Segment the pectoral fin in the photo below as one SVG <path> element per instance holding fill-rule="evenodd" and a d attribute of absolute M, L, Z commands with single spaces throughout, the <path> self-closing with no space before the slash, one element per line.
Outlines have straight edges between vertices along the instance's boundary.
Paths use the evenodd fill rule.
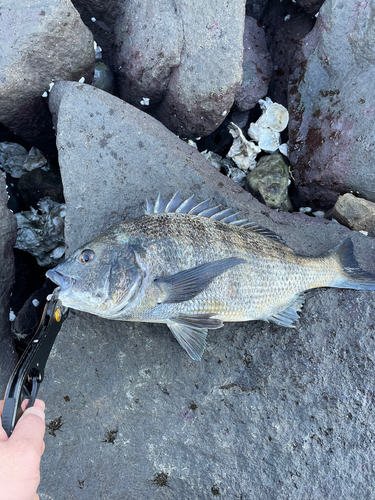
<path fill-rule="evenodd" d="M 179 343 L 187 352 L 193 360 L 200 361 L 206 345 L 207 329 L 216 329 L 223 326 L 222 320 L 211 318 L 211 316 L 204 314 L 205 315 L 183 316 L 172 318 L 167 324 L 168 326 Z"/>
<path fill-rule="evenodd" d="M 246 262 L 244 259 L 233 257 L 203 264 L 199 266 L 186 270 L 180 272 L 170 276 L 157 278 L 155 279 L 154 284 L 160 288 L 161 294 L 161 298 L 160 302 L 173 303 L 186 301 L 191 299 L 208 287 L 211 282 L 215 278 L 226 271 L 238 265 Z"/>
<path fill-rule="evenodd" d="M 283 310 L 277 313 L 268 319 L 270 321 L 278 325 L 291 328 L 295 328 L 295 322 L 298 321 L 299 317 L 298 313 L 302 308 L 305 299 L 302 294 L 295 299 Z"/>

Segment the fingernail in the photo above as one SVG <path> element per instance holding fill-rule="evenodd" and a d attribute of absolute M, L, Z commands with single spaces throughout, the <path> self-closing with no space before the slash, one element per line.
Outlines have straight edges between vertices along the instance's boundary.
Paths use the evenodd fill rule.
<path fill-rule="evenodd" d="M 29 414 L 34 414 L 38 416 L 43 419 L 44 422 L 45 420 L 45 414 L 43 410 L 41 408 L 37 407 L 31 407 L 26 409 L 21 418 L 26 416 Z"/>

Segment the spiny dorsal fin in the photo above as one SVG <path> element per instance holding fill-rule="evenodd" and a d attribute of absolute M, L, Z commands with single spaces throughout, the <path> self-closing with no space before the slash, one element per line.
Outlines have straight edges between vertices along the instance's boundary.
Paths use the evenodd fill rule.
<path fill-rule="evenodd" d="M 161 197 L 160 192 L 154 205 L 146 200 L 146 204 L 145 215 L 164 213 L 181 213 L 206 217 L 214 220 L 223 222 L 240 227 L 249 229 L 262 235 L 281 243 L 286 244 L 282 238 L 272 231 L 246 219 L 237 219 L 239 212 L 233 213 L 231 209 L 226 209 L 220 210 L 220 206 L 210 207 L 208 199 L 202 202 L 197 202 L 192 196 L 186 200 L 182 199 L 178 190 L 169 202 Z"/>

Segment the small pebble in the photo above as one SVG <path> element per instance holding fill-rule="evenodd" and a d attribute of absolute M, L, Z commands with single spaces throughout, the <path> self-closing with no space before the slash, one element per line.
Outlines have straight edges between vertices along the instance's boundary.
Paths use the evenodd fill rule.
<path fill-rule="evenodd" d="M 16 316 L 12 309 L 10 309 L 9 318 L 9 319 L 12 323 L 16 318 Z"/>
<path fill-rule="evenodd" d="M 92 17 L 91 20 L 92 22 L 96 22 L 96 18 L 94 17 Z"/>
<path fill-rule="evenodd" d="M 368 231 L 363 230 L 359 230 L 361 231 L 357 231 L 366 236 L 368 236 Z"/>
<path fill-rule="evenodd" d="M 148 106 L 150 101 L 150 99 L 145 97 L 144 96 L 140 102 L 141 105 Z"/>
<path fill-rule="evenodd" d="M 39 301 L 37 299 L 33 299 L 32 302 L 32 304 L 35 306 L 33 307 L 38 307 L 39 305 Z"/>
<path fill-rule="evenodd" d="M 305 213 L 305 214 L 313 212 L 311 211 L 313 210 L 309 207 L 300 207 L 299 210 L 301 213 Z"/>
<path fill-rule="evenodd" d="M 82 83 L 81 84 L 85 82 L 85 77 L 81 77 L 78 82 L 78 83 Z"/>
<path fill-rule="evenodd" d="M 315 217 L 319 217 L 323 218 L 325 216 L 325 212 L 321 211 L 316 211 L 312 213 Z"/>

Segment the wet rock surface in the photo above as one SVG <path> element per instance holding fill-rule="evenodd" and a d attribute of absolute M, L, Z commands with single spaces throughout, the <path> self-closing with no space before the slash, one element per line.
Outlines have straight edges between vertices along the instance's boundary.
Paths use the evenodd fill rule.
<path fill-rule="evenodd" d="M 326 0 L 320 10 L 315 27 L 303 40 L 296 57 L 296 67 L 291 78 L 289 91 L 290 133 L 290 158 L 301 205 L 310 200 L 317 206 L 323 208 L 331 208 L 340 194 L 350 191 L 357 191 L 359 195 L 371 201 L 375 201 L 375 178 L 373 174 L 374 152 L 373 144 L 374 124 L 372 105 L 374 98 L 373 86 L 375 53 L 374 3 L 361 3 L 351 0 L 345 4 L 345 8 L 340 8 L 336 1 Z"/>
<path fill-rule="evenodd" d="M 347 194 L 339 197 L 332 211 L 331 216 L 341 223 L 353 230 L 360 231 L 367 231 L 371 236 L 375 237 L 375 203 L 369 201 L 364 199 L 358 198 L 348 192 Z"/>
<path fill-rule="evenodd" d="M 47 402 L 46 450 L 42 462 L 41 500 L 108 498 L 204 499 L 221 494 L 222 498 L 263 499 L 340 498 L 371 499 L 374 456 L 372 441 L 375 425 L 372 413 L 375 311 L 374 293 L 345 290 L 317 290 L 308 292 L 299 327 L 295 331 L 262 322 L 226 324 L 224 328 L 209 335 L 207 349 L 201 363 L 192 362 L 163 325 L 111 322 L 83 313 L 72 312 L 64 324 L 51 355 L 40 394 Z M 348 235 L 353 239 L 357 258 L 364 269 L 375 272 L 373 240 L 331 221 L 275 211 L 260 203 L 225 176 L 218 178 L 217 172 L 196 149 L 181 141 L 156 120 L 114 97 L 86 85 L 59 82 L 51 93 L 50 104 L 57 128 L 57 142 L 67 207 L 66 230 L 68 253 L 115 222 L 142 214 L 144 197 L 155 198 L 159 190 L 168 198 L 180 187 L 183 196 L 192 195 L 241 210 L 245 216 L 275 231 L 300 253 L 317 256 L 335 246 Z"/>
<path fill-rule="evenodd" d="M 11 130 L 34 145 L 51 154 L 54 152 L 54 136 L 48 106 L 42 95 L 48 89 L 51 82 L 60 79 L 68 79 L 77 80 L 84 76 L 90 82 L 93 74 L 94 57 L 93 38 L 70 1 L 49 0 L 42 3 L 37 0 L 15 2 L 11 0 L 4 0 L 1 5 L 0 28 L 0 44 L 2 48 L 2 55 L 0 66 L 2 77 L 0 84 L 0 121 Z"/>
<path fill-rule="evenodd" d="M 14 281 L 15 270 L 14 265 L 13 247 L 16 237 L 17 224 L 14 214 L 7 208 L 8 196 L 6 188 L 6 182 L 4 177 L 0 172 L 0 385 L 1 389 L 5 388 L 9 377 L 16 363 L 17 357 L 14 348 L 13 340 L 10 334 L 10 324 L 9 320 L 10 308 L 10 296 Z"/>
<path fill-rule="evenodd" d="M 270 208 L 279 209 L 283 211 L 292 211 L 292 205 L 288 195 L 289 173 L 289 169 L 280 154 L 274 154 L 276 155 L 264 156 L 258 161 L 257 167 L 246 176 L 247 185 L 251 193 Z"/>

